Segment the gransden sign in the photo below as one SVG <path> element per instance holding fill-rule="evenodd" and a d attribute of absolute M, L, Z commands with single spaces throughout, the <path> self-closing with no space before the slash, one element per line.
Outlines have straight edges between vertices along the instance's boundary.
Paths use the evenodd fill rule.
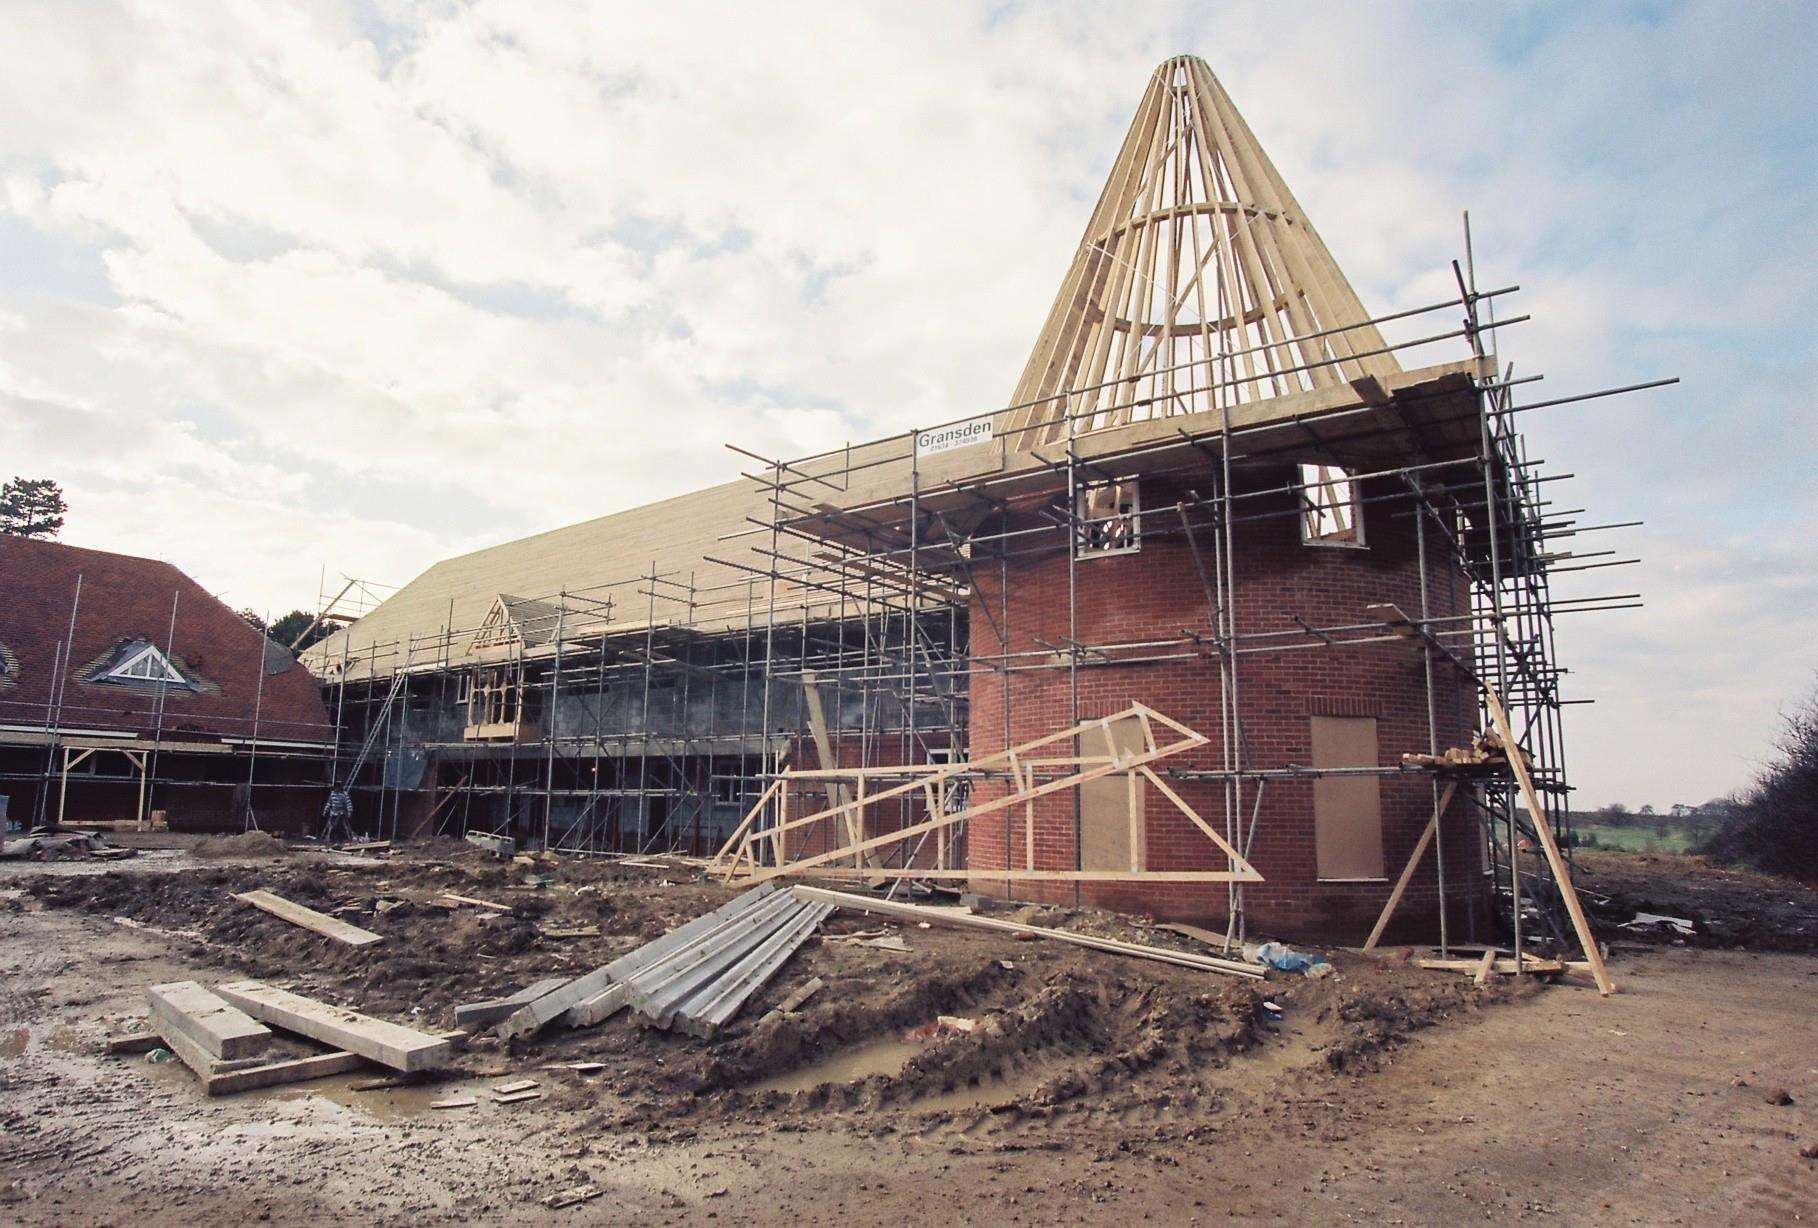
<path fill-rule="evenodd" d="M 992 416 L 986 416 L 918 432 L 916 436 L 916 448 L 919 454 L 932 454 L 987 442 L 993 438 L 994 420 Z"/>

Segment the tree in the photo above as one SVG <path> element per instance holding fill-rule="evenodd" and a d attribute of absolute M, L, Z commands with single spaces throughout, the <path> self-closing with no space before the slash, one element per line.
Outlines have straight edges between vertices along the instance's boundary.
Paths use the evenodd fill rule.
<path fill-rule="evenodd" d="M 296 609 L 272 621 L 268 630 L 270 638 L 287 647 L 314 622 L 316 616 L 307 611 Z M 327 624 L 318 624 L 309 630 L 308 634 L 297 646 L 296 651 L 300 651 L 325 638 L 331 632 Z"/>
<path fill-rule="evenodd" d="M 296 648 L 298 652 L 327 637 L 331 629 L 325 624 L 315 624 L 315 615 L 298 608 L 274 620 L 269 624 L 250 607 L 235 611 L 242 619 L 276 643 L 287 647 L 308 629 L 308 634 Z"/>
<path fill-rule="evenodd" d="M 1717 858 L 1818 884 L 1818 691 L 1802 707 L 1786 718 L 1776 755 L 1744 794 L 1721 802 L 1716 832 L 1697 850 Z"/>
<path fill-rule="evenodd" d="M 54 538 L 63 526 L 67 507 L 60 486 L 52 479 L 32 479 L 16 476 L 0 486 L 0 533 L 32 538 Z"/>

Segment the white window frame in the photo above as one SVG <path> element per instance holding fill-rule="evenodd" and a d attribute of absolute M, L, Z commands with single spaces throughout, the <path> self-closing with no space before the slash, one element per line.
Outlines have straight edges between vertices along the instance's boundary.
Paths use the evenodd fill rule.
<path fill-rule="evenodd" d="M 1139 478 L 1130 478 L 1080 483 L 1075 491 L 1075 558 L 1081 560 L 1137 553 L 1141 551 L 1141 503 Z M 1093 516 L 1091 505 L 1093 498 L 1106 490 L 1118 496 L 1118 509 L 1107 516 Z M 1094 539 L 1095 534 L 1111 535 L 1118 532 L 1120 521 L 1127 524 L 1120 534 L 1122 540 L 1119 544 L 1105 545 Z"/>
<path fill-rule="evenodd" d="M 1301 463 L 1298 467 L 1300 508 L 1298 517 L 1302 544 L 1307 546 L 1350 549 L 1367 549 L 1359 485 L 1344 468 L 1334 465 Z M 1342 514 L 1349 512 L 1349 525 L 1344 525 Z M 1335 487 L 1343 483 L 1342 495 Z"/>
<path fill-rule="evenodd" d="M 188 680 L 154 644 L 148 644 L 104 675 L 107 680 L 132 682 L 169 683 L 188 686 Z M 131 672 L 142 662 L 148 662 L 161 672 L 153 674 Z"/>

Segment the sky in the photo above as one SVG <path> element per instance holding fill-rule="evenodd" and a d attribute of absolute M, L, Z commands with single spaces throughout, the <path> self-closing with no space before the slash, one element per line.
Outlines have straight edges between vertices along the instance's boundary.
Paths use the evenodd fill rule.
<path fill-rule="evenodd" d="M 1446 298 L 1469 208 L 1481 286 L 1520 284 L 1500 347 L 1536 400 L 1676 374 L 1677 387 L 1527 414 L 1532 455 L 1575 477 L 1558 491 L 1584 524 L 1646 521 L 1582 543 L 1641 563 L 1562 576 L 1562 594 L 1641 593 L 1645 608 L 1560 620 L 1570 694 L 1569 765 L 1582 805 L 1699 802 L 1746 784 L 1818 674 L 1818 416 L 1813 411 L 1818 9 L 1798 4 L 1446 4 L 1214 5 L 390 3 L 0 3 L 0 473 L 58 479 L 71 506 L 62 541 L 169 559 L 233 605 L 271 613 L 315 605 L 325 574 L 402 584 L 439 558 L 732 479 L 743 462 L 723 444 L 791 456 L 999 407 L 1010 394 L 1151 70 L 1170 54 L 1200 54 L 1220 77 L 1371 311 L 1385 312 Z"/>

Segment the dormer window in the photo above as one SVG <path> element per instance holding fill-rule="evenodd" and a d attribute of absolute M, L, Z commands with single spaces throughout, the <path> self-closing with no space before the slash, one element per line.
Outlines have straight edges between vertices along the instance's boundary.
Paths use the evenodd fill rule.
<path fill-rule="evenodd" d="M 157 682 L 188 686 L 188 680 L 171 663 L 155 645 L 147 644 L 102 676 L 104 681 Z"/>

